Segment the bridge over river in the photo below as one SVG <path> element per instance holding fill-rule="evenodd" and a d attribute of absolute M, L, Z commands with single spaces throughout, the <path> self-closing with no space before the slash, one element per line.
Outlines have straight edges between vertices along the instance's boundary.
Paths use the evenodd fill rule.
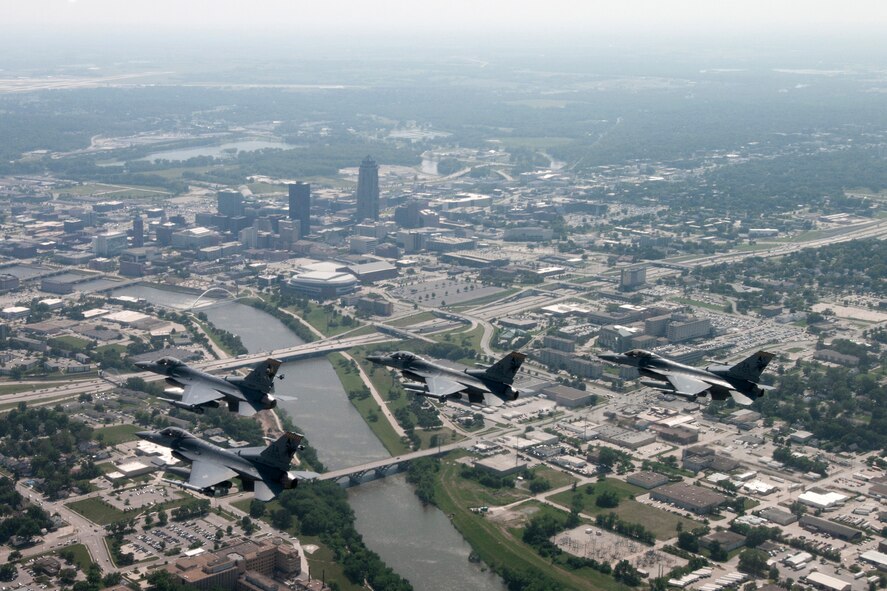
<path fill-rule="evenodd" d="M 443 455 L 453 450 L 469 448 L 475 445 L 481 439 L 477 438 L 470 438 L 458 442 L 418 451 L 403 455 L 365 463 L 360 465 L 344 468 L 323 473 L 316 479 L 323 481 L 330 480 L 338 482 L 347 480 L 347 484 L 352 485 L 360 484 L 366 475 L 371 474 L 376 477 L 382 477 L 397 471 L 410 462 L 419 458 Z"/>

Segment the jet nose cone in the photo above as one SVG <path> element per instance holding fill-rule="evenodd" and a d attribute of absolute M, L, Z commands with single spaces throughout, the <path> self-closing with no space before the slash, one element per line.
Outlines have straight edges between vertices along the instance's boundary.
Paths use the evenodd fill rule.
<path fill-rule="evenodd" d="M 611 362 L 617 362 L 619 358 L 619 355 L 611 353 L 602 353 L 597 355 L 597 357 L 603 360 Z"/>
<path fill-rule="evenodd" d="M 146 361 L 138 361 L 140 362 L 135 362 L 134 365 L 138 368 L 143 370 L 147 370 L 151 368 L 151 363 Z"/>
<path fill-rule="evenodd" d="M 154 435 L 154 431 L 141 431 L 135 433 L 136 436 L 142 439 L 149 440 L 153 439 Z"/>
<path fill-rule="evenodd" d="M 383 356 L 379 355 L 370 355 L 366 358 L 373 363 L 379 364 L 383 363 Z"/>

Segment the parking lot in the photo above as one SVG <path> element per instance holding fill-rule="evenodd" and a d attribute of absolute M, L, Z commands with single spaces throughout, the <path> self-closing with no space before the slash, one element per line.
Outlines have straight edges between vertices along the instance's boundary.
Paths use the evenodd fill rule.
<path fill-rule="evenodd" d="M 123 553 L 132 552 L 136 561 L 149 559 L 156 555 L 162 555 L 176 548 L 180 553 L 191 548 L 204 547 L 212 548 L 217 539 L 217 531 L 222 530 L 222 539 L 229 537 L 226 530 L 228 526 L 232 526 L 232 534 L 239 534 L 241 529 L 232 522 L 228 522 L 216 515 L 210 515 L 204 518 L 183 522 L 169 522 L 164 526 L 155 526 L 148 530 L 129 535 L 126 539 L 127 543 L 122 548 Z"/>
<path fill-rule="evenodd" d="M 178 495 L 165 486 L 158 486 L 152 484 L 103 495 L 103 499 L 116 508 L 122 511 L 130 511 L 163 503 L 175 498 Z"/>
<path fill-rule="evenodd" d="M 502 287 L 484 286 L 479 283 L 445 279 L 431 281 L 419 282 L 396 288 L 391 290 L 391 295 L 403 299 L 414 301 L 420 301 L 425 305 L 439 306 L 456 304 L 506 291 Z"/>

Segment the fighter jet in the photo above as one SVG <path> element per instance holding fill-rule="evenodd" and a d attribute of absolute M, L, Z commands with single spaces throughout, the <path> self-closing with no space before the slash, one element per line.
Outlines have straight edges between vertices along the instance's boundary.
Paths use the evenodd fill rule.
<path fill-rule="evenodd" d="M 684 397 L 692 400 L 707 394 L 714 400 L 724 400 L 729 397 L 740 405 L 750 405 L 754 399 L 762 396 L 773 387 L 757 383 L 763 371 L 775 355 L 771 353 L 760 351 L 733 366 L 714 364 L 702 369 L 682 364 L 645 350 L 637 349 L 621 354 L 599 354 L 599 358 L 618 364 L 636 367 L 642 376 L 653 380 L 641 380 L 642 384 L 659 390 L 666 393 Z"/>
<path fill-rule="evenodd" d="M 228 490 L 232 485 L 231 479 L 236 477 L 241 480 L 243 490 L 255 492 L 255 497 L 263 502 L 275 498 L 282 490 L 295 488 L 300 480 L 310 480 L 318 477 L 317 473 L 306 471 L 289 471 L 291 459 L 300 446 L 303 435 L 287 432 L 267 447 L 253 447 L 234 449 L 223 449 L 202 440 L 181 428 L 169 427 L 159 431 L 145 431 L 136 433 L 138 437 L 171 449 L 173 457 L 191 464 L 191 469 L 167 465 L 166 471 L 186 479 L 185 481 L 164 480 L 169 483 L 182 488 L 205 494 L 212 495 L 218 490 Z"/>
<path fill-rule="evenodd" d="M 371 355 L 366 358 L 376 364 L 384 365 L 400 371 L 404 377 L 415 381 L 403 384 L 406 390 L 415 394 L 434 398 L 442 402 L 450 398 L 460 398 L 467 393 L 470 403 L 488 403 L 487 395 L 492 394 L 503 400 L 515 400 L 520 393 L 512 386 L 515 375 L 526 356 L 518 352 L 511 352 L 492 366 L 461 371 L 449 368 L 407 351 L 398 351 L 387 355 Z"/>
<path fill-rule="evenodd" d="M 258 411 L 276 408 L 277 401 L 271 394 L 274 388 L 274 379 L 281 362 L 272 358 L 267 359 L 256 366 L 246 377 L 234 376 L 219 377 L 190 367 L 178 359 L 171 357 L 164 357 L 154 362 L 136 362 L 138 368 L 166 376 L 166 382 L 173 387 L 164 391 L 168 394 L 181 396 L 180 400 L 169 398 L 160 399 L 178 408 L 202 414 L 207 407 L 218 407 L 221 400 L 228 404 L 228 409 L 243 416 L 252 416 Z"/>

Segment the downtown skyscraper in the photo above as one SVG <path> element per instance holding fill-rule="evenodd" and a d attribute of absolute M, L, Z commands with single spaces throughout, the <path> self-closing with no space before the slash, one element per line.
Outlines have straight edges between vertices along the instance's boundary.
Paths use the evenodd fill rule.
<path fill-rule="evenodd" d="M 299 220 L 299 237 L 303 238 L 309 235 L 311 231 L 310 218 L 311 197 L 310 196 L 310 184 L 298 182 L 297 183 L 288 185 L 289 207 L 288 213 L 290 220 Z"/>
<path fill-rule="evenodd" d="M 367 156 L 361 163 L 359 170 L 357 193 L 357 208 L 355 221 L 358 223 L 366 219 L 375 220 L 379 220 L 379 200 L 380 196 L 378 174 L 379 167 L 371 157 Z"/>

